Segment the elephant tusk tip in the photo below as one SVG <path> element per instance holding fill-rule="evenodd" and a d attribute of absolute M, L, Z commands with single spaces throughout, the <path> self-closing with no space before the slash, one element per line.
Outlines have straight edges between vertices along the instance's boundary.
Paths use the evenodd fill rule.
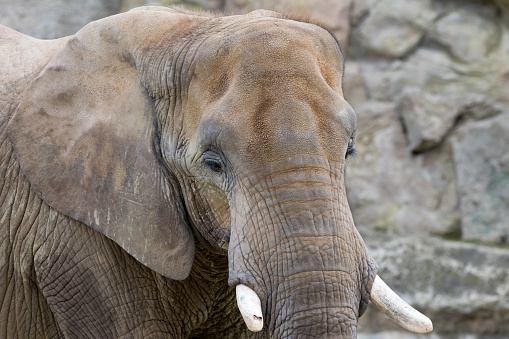
<path fill-rule="evenodd" d="M 244 320 L 246 324 L 246 325 L 250 331 L 254 332 L 258 332 L 262 330 L 263 326 L 263 319 L 259 317 L 255 316 L 252 316 L 251 319 L 246 319 L 244 316 Z"/>
<path fill-rule="evenodd" d="M 400 324 L 402 327 L 412 332 L 417 333 L 423 334 L 425 333 L 429 333 L 433 331 L 433 325 L 431 320 L 426 316 L 419 312 L 414 309 L 412 309 L 415 313 L 413 317 L 415 318 L 411 319 L 407 319 L 405 324 L 404 325 Z"/>
<path fill-rule="evenodd" d="M 256 293 L 251 289 L 244 285 L 240 284 L 236 286 L 236 294 L 237 304 L 243 318 L 249 330 L 253 332 L 258 332 L 262 330 L 263 326 L 263 319 L 260 300 Z"/>
<path fill-rule="evenodd" d="M 433 326 L 432 322 L 429 318 L 424 315 L 422 315 L 421 321 L 419 325 L 421 325 L 416 328 L 416 330 L 422 331 L 420 332 L 414 331 L 417 333 L 429 333 L 433 331 Z"/>
<path fill-rule="evenodd" d="M 433 324 L 429 318 L 412 307 L 404 301 L 391 290 L 380 277 L 377 276 L 373 284 L 370 300 L 375 304 L 375 306 L 400 326 L 414 333 L 428 333 L 433 331 Z"/>

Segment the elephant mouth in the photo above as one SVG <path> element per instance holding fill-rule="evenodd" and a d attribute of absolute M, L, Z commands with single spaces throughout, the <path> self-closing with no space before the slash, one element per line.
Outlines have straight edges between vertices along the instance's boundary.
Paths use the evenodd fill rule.
<path fill-rule="evenodd" d="M 398 296 L 395 292 L 391 290 L 379 276 L 376 276 L 372 286 L 370 299 L 377 308 L 396 323 L 405 329 L 417 333 L 429 333 L 434 329 L 430 319 L 412 307 Z M 255 332 L 261 331 L 263 327 L 263 316 L 260 299 L 256 293 L 251 288 L 239 283 L 236 287 L 236 296 L 238 308 L 249 330 Z"/>

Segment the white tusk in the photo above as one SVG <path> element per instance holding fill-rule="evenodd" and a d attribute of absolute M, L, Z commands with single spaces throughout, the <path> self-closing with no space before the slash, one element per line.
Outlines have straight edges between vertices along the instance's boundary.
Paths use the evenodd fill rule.
<path fill-rule="evenodd" d="M 382 279 L 376 276 L 372 287 L 370 299 L 377 308 L 402 327 L 412 332 L 419 333 L 429 333 L 434 329 L 430 319 L 412 307 L 403 300 L 394 292 L 390 289 Z"/>
<path fill-rule="evenodd" d="M 251 289 L 244 285 L 240 284 L 236 286 L 236 295 L 237 303 L 238 307 L 247 326 L 250 331 L 257 332 L 262 330 L 263 324 L 263 320 L 260 300 L 256 293 Z"/>

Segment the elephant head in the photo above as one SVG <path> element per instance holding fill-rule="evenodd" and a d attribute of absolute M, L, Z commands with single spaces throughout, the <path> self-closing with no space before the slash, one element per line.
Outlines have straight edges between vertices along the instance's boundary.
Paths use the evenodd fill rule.
<path fill-rule="evenodd" d="M 274 12 L 258 11 L 242 16 L 215 17 L 156 7 L 148 7 L 91 23 L 67 41 L 28 89 L 7 130 L 23 171 L 37 193 L 53 208 L 103 233 L 144 265 L 171 279 L 186 280 L 193 264 L 196 242 L 229 257 L 229 286 L 236 287 L 239 306 L 248 327 L 264 337 L 355 337 L 357 319 L 365 311 L 371 294 L 389 313 L 418 318 L 394 307 L 376 278 L 377 269 L 355 227 L 346 198 L 344 176 L 348 159 L 354 151 L 356 116 L 343 96 L 342 80 L 344 61 L 338 43 L 328 31 L 314 24 L 294 21 Z M 416 325 L 403 325 L 418 331 L 431 325 L 418 319 Z"/>

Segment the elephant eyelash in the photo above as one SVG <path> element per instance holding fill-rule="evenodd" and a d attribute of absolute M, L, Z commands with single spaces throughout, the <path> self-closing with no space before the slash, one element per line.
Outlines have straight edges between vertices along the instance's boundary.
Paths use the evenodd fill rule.
<path fill-rule="evenodd" d="M 353 147 L 351 148 L 349 148 L 346 153 L 345 159 L 351 157 L 355 157 L 357 154 L 357 150 Z"/>
<path fill-rule="evenodd" d="M 203 164 L 210 170 L 216 173 L 223 173 L 225 168 L 223 160 L 221 156 L 218 152 L 211 150 L 209 150 L 204 153 L 203 160 Z"/>
<path fill-rule="evenodd" d="M 223 172 L 223 166 L 221 162 L 215 159 L 205 159 L 204 162 L 207 167 L 214 172 L 219 173 Z"/>
<path fill-rule="evenodd" d="M 354 146 L 354 139 L 352 138 L 350 138 L 347 148 L 346 155 L 345 154 L 345 159 L 350 158 L 348 157 L 352 157 L 356 155 L 357 155 L 357 151 Z"/>

